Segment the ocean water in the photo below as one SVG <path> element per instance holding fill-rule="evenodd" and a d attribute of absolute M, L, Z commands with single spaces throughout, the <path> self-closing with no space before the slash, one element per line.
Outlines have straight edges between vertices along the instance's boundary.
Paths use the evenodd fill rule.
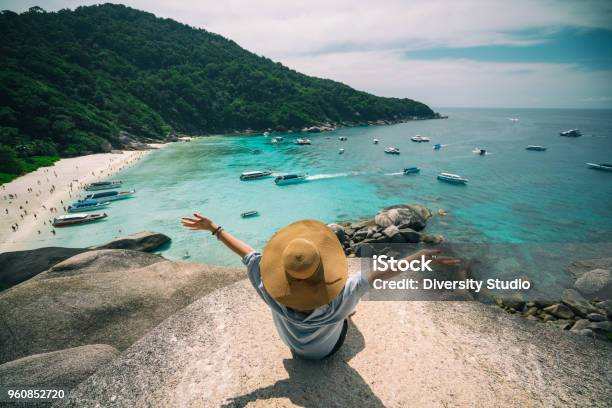
<path fill-rule="evenodd" d="M 124 180 L 124 186 L 137 189 L 137 197 L 112 203 L 108 220 L 95 224 L 57 230 L 57 236 L 47 238 L 43 245 L 83 246 L 102 243 L 115 237 L 147 229 L 165 233 L 172 238 L 172 244 L 162 252 L 165 257 L 223 265 L 237 265 L 240 261 L 207 233 L 184 230 L 179 218 L 198 211 L 212 218 L 228 230 L 260 250 L 278 228 L 299 219 L 314 218 L 327 222 L 354 220 L 373 215 L 384 206 L 405 203 L 421 203 L 434 211 L 445 209 L 449 216 L 432 218 L 426 231 L 443 234 L 448 242 L 504 246 L 500 260 L 512 263 L 513 248 L 538 248 L 548 256 L 547 265 L 553 266 L 544 281 L 562 285 L 565 279 L 559 269 L 570 259 L 584 257 L 595 244 L 612 243 L 612 174 L 588 169 L 585 162 L 612 162 L 612 112 L 602 110 L 438 109 L 450 119 L 409 122 L 390 126 L 372 126 L 341 129 L 333 132 L 306 135 L 313 141 L 311 146 L 298 146 L 293 143 L 299 134 L 284 134 L 285 142 L 275 145 L 264 135 L 203 137 L 188 143 L 178 143 L 151 153 L 137 165 L 115 177 Z M 308 173 L 309 181 L 301 184 L 278 186 L 270 179 L 243 182 L 238 178 L 243 171 L 271 169 L 275 174 Z M 468 186 L 449 185 L 435 179 L 438 172 L 457 173 L 469 179 Z M 578 138 L 559 137 L 559 131 L 578 127 L 585 135 Z M 400 173 L 405 166 L 420 166 L 420 174 L 406 176 Z M 414 143 L 409 138 L 417 134 L 430 136 L 431 143 Z M 545 152 L 525 151 L 527 144 L 541 144 L 549 149 Z M 401 155 L 385 155 L 383 148 L 390 145 L 400 147 Z M 239 213 L 256 209 L 261 216 L 242 220 Z M 476 147 L 487 149 L 485 157 L 471 151 Z M 432 149 L 436 142 L 445 145 L 439 152 Z M 510 116 L 520 118 L 518 122 L 509 121 Z M 338 136 L 346 136 L 349 141 L 339 141 Z M 381 141 L 377 146 L 372 143 L 374 137 Z M 339 147 L 346 149 L 343 155 L 338 154 Z"/>

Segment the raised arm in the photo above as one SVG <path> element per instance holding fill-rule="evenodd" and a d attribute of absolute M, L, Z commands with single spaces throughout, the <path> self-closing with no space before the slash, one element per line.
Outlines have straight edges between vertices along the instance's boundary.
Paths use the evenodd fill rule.
<path fill-rule="evenodd" d="M 183 217 L 181 220 L 182 225 L 188 229 L 193 230 L 201 230 L 208 231 L 215 234 L 216 237 L 231 250 L 239 256 L 243 258 L 250 253 L 255 251 L 252 247 L 224 230 L 217 224 L 213 222 L 210 218 L 203 216 L 198 213 L 194 213 L 193 218 Z"/>

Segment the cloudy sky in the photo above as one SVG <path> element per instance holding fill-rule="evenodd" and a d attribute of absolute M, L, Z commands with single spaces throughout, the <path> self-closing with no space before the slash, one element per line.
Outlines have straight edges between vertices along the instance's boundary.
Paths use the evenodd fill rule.
<path fill-rule="evenodd" d="M 307 74 L 334 79 L 378 95 L 408 97 L 422 101 L 435 107 L 551 107 L 612 108 L 612 0 L 559 1 L 549 0 L 533 1 L 515 0 L 511 1 L 475 0 L 458 1 L 314 0 L 305 1 L 271 0 L 244 1 L 230 0 L 126 0 L 121 3 L 227 36 L 252 52 L 263 55 Z M 94 1 L 0 0 L 0 8 L 21 11 L 37 4 L 48 11 L 98 3 Z"/>

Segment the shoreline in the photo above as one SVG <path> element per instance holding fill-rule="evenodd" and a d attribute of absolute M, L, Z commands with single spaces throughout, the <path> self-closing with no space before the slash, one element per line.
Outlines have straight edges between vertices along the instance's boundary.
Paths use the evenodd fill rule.
<path fill-rule="evenodd" d="M 23 175 L 0 187 L 0 252 L 30 249 L 38 239 L 53 234 L 54 228 L 51 224 L 53 218 L 66 213 L 64 207 L 68 205 L 84 192 L 85 184 L 106 179 L 137 163 L 151 151 L 165 146 L 168 144 L 150 144 L 150 150 L 134 150 L 95 154 L 70 158 L 63 158 L 48 167 L 42 167 L 30 173 Z"/>

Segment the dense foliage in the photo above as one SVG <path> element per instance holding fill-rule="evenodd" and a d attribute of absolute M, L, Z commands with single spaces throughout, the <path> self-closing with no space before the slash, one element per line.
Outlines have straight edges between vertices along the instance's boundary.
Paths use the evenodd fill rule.
<path fill-rule="evenodd" d="M 141 137 L 161 138 L 171 130 L 192 134 L 251 129 L 291 129 L 325 122 L 360 121 L 401 118 L 412 116 L 431 117 L 434 112 L 424 104 L 407 99 L 377 97 L 351 88 L 338 82 L 303 75 L 280 64 L 246 51 L 232 41 L 215 34 L 123 6 L 106 4 L 48 13 L 35 6 L 21 15 L 6 10 L 0 14 L 0 143 L 0 154 L 11 156 L 11 149 L 18 157 L 79 155 L 87 151 L 99 151 L 106 140 L 116 145 L 120 129 Z"/>

